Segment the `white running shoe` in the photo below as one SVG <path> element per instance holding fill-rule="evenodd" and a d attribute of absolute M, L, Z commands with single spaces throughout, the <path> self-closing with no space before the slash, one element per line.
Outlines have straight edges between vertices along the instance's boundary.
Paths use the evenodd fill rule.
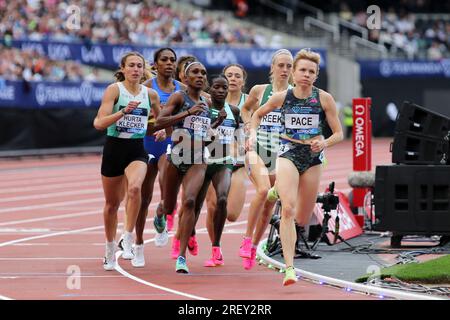
<path fill-rule="evenodd" d="M 122 255 L 121 255 L 123 259 L 127 260 L 131 260 L 134 257 L 132 245 L 133 243 L 133 235 L 130 233 L 124 233 L 121 238 L 119 242 L 119 246 L 123 251 Z"/>
<path fill-rule="evenodd" d="M 167 226 L 162 233 L 156 233 L 154 240 L 155 240 L 155 246 L 159 247 L 163 247 L 163 246 L 167 245 L 169 237 L 167 230 Z"/>
<path fill-rule="evenodd" d="M 134 266 L 132 267 L 140 268 L 145 266 L 144 248 L 144 244 L 140 244 L 142 245 L 135 245 L 134 248 L 134 257 L 131 262 L 131 264 Z"/>
<path fill-rule="evenodd" d="M 105 271 L 111 271 L 115 269 L 116 263 L 115 256 L 116 246 L 115 242 L 111 243 L 106 243 L 105 254 L 103 265 Z"/>

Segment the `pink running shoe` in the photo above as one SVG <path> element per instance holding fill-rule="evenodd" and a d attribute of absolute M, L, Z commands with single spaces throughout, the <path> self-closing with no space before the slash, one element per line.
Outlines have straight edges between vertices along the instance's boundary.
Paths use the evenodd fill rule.
<path fill-rule="evenodd" d="M 250 237 L 244 237 L 239 251 L 239 256 L 243 258 L 250 258 L 251 256 L 252 241 Z"/>
<path fill-rule="evenodd" d="M 167 214 L 166 216 L 167 224 L 167 231 L 170 232 L 173 228 L 175 217 L 175 216 L 177 212 L 178 206 L 178 202 L 177 202 L 173 211 L 171 214 Z"/>
<path fill-rule="evenodd" d="M 172 214 L 168 215 L 166 215 L 167 223 L 167 231 L 169 232 L 173 229 L 174 219 L 174 215 Z"/>
<path fill-rule="evenodd" d="M 256 248 L 251 247 L 251 257 L 249 258 L 244 258 L 243 261 L 243 265 L 244 269 L 249 270 L 253 268 L 256 264 Z"/>
<path fill-rule="evenodd" d="M 204 266 L 207 267 L 213 267 L 220 266 L 224 265 L 223 257 L 222 255 L 221 248 L 219 247 L 212 247 L 212 256 L 210 260 L 205 261 Z"/>
<path fill-rule="evenodd" d="M 189 238 L 188 245 L 188 249 L 191 255 L 196 256 L 198 255 L 198 243 L 196 239 L 196 236 L 194 235 Z"/>
<path fill-rule="evenodd" d="M 171 255 L 172 259 L 177 259 L 179 255 L 180 249 L 180 240 L 174 237 L 172 243 Z"/>

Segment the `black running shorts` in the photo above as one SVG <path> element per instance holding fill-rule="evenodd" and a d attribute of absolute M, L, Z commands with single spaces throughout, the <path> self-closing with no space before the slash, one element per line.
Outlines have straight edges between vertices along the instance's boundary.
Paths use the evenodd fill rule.
<path fill-rule="evenodd" d="M 106 177 L 115 177 L 123 175 L 127 166 L 134 161 L 141 161 L 147 164 L 149 158 L 147 153 L 144 148 L 143 139 L 126 139 L 107 136 L 104 146 L 101 167 L 101 174 Z"/>

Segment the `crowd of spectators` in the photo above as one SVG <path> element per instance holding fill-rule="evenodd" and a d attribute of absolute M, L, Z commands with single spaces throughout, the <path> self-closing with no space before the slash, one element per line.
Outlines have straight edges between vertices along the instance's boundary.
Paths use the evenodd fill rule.
<path fill-rule="evenodd" d="M 97 73 L 91 73 L 83 72 L 82 67 L 79 63 L 72 61 L 54 61 L 45 56 L 41 55 L 36 51 L 32 50 L 20 50 L 16 48 L 9 48 L 0 46 L 0 79 L 7 80 L 43 81 L 98 81 Z"/>
<path fill-rule="evenodd" d="M 66 41 L 64 42 L 85 41 L 95 43 L 155 45 L 155 46 L 185 44 L 200 46 L 220 45 L 220 44 L 245 46 L 260 46 L 264 44 L 264 35 L 258 34 L 251 28 L 233 26 L 221 17 L 214 19 L 210 16 L 205 15 L 199 10 L 184 12 L 177 11 L 166 5 L 160 4 L 154 0 L 137 1 L 121 0 L 24 0 L 15 1 L 0 0 L 0 33 L 15 39 Z"/>
<path fill-rule="evenodd" d="M 344 20 L 352 22 L 367 29 L 367 10 L 369 6 L 376 5 L 380 8 L 382 25 L 380 29 L 369 30 L 369 40 L 385 45 L 387 49 L 392 52 L 394 57 L 402 57 L 410 59 L 423 59 L 438 60 L 450 57 L 450 1 L 420 0 L 400 0 L 396 1 L 388 0 L 325 0 L 318 2 L 314 0 L 302 0 L 302 2 L 322 10 L 326 16 L 332 14 L 337 15 Z M 297 18 L 312 14 L 311 11 L 299 5 L 299 1 L 291 0 L 280 0 L 280 4 L 293 10 Z M 257 7 L 268 9 L 256 1 L 248 1 L 250 10 L 257 12 L 263 12 Z M 347 28 L 341 29 L 352 32 Z M 272 13 L 268 12 L 267 17 Z"/>
<path fill-rule="evenodd" d="M 401 9 L 397 10 L 392 6 L 385 10 L 381 10 L 381 28 L 370 30 L 369 36 L 369 40 L 385 45 L 388 49 L 402 52 L 408 59 L 421 59 L 438 60 L 450 57 L 450 19 L 435 19 L 423 17 L 419 17 L 414 13 Z M 352 12 L 347 3 L 343 2 L 339 14 L 341 18 L 352 22 L 366 28 L 368 15 L 366 11 Z"/>

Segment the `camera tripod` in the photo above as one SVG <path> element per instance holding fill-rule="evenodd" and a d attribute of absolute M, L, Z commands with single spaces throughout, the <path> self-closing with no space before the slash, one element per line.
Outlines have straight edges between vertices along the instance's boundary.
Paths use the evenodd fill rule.
<path fill-rule="evenodd" d="M 316 202 L 318 203 L 322 203 L 322 208 L 324 211 L 321 232 L 314 242 L 312 246 L 309 245 L 305 236 L 303 227 L 296 225 L 297 240 L 295 250 L 295 258 L 302 258 L 317 259 L 322 258 L 314 253 L 320 241 L 325 238 L 325 235 L 330 232 L 334 235 L 333 245 L 338 240 L 352 247 L 349 243 L 344 240 L 339 234 L 339 214 L 336 215 L 335 224 L 335 230 L 329 230 L 328 224 L 330 217 L 331 219 L 330 211 L 338 209 L 339 197 L 333 194 L 334 190 L 334 181 L 329 186 L 329 191 L 322 195 L 318 195 Z M 283 252 L 282 251 L 281 241 L 279 237 L 279 226 L 281 218 L 281 201 L 277 200 L 273 214 L 270 222 L 271 226 L 267 242 L 266 249 L 269 257 Z M 300 242 L 303 242 L 307 251 L 301 249 Z"/>

